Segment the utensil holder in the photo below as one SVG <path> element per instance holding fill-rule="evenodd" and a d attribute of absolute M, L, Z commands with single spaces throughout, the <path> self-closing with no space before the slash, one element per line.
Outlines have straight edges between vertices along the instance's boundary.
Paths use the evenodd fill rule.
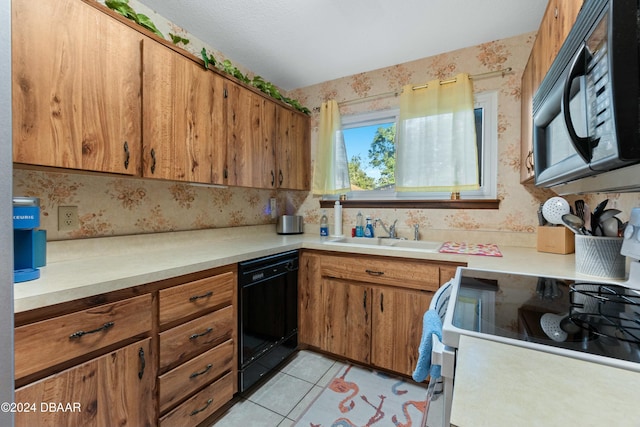
<path fill-rule="evenodd" d="M 575 250 L 576 272 L 582 274 L 613 279 L 623 279 L 625 276 L 625 258 L 620 252 L 623 241 L 623 237 L 606 237 L 582 235 L 575 235 Z"/>
<path fill-rule="evenodd" d="M 569 254 L 575 251 L 574 233 L 565 226 L 539 226 L 537 232 L 537 251 L 558 254 Z"/>

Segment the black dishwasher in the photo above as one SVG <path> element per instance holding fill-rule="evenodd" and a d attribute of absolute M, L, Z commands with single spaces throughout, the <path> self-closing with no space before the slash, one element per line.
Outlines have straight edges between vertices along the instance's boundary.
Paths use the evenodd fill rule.
<path fill-rule="evenodd" d="M 299 262 L 298 251 L 290 251 L 284 253 L 239 263 L 238 275 L 239 295 L 238 329 L 239 379 L 239 391 L 243 392 L 249 388 L 297 349 L 297 278 Z"/>

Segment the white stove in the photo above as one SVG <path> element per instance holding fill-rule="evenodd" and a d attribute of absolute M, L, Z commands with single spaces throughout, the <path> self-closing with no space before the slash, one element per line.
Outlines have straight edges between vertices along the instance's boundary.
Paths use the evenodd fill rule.
<path fill-rule="evenodd" d="M 463 268 L 459 268 L 447 298 L 437 294 L 434 298 L 442 306 L 433 308 L 442 310 L 446 300 L 441 346 L 434 345 L 433 362 L 442 365 L 445 401 L 445 419 L 448 423 L 453 388 L 456 353 L 461 335 L 467 335 L 634 371 L 640 372 L 640 208 L 633 208 L 629 224 L 625 230 L 621 254 L 631 259 L 628 281 L 609 281 L 597 278 L 590 280 L 519 274 Z"/>

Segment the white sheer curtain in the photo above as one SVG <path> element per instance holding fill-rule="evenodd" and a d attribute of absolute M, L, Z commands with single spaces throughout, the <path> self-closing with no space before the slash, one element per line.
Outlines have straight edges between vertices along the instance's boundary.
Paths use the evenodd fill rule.
<path fill-rule="evenodd" d="M 347 156 L 338 104 L 335 100 L 331 100 L 322 103 L 320 113 L 319 132 L 314 163 L 313 184 L 313 194 L 317 195 L 345 193 L 350 190 L 350 185 Z"/>
<path fill-rule="evenodd" d="M 473 88 L 468 74 L 458 74 L 454 83 L 443 83 L 438 80 L 430 81 L 425 89 L 413 89 L 412 85 L 404 86 L 400 99 L 400 112 L 398 129 L 395 173 L 396 177 L 396 191 L 442 191 L 459 192 L 465 190 L 474 190 L 479 188 L 478 166 L 473 97 Z"/>

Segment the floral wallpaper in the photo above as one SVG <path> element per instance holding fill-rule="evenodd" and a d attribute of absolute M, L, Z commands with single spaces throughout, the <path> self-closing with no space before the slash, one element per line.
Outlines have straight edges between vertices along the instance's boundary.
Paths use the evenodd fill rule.
<path fill-rule="evenodd" d="M 534 247 L 538 205 L 554 193 L 519 183 L 520 157 L 520 79 L 536 34 L 530 33 L 354 75 L 291 91 L 287 95 L 310 109 L 320 106 L 322 101 L 333 98 L 340 102 L 398 90 L 405 84 L 420 84 L 435 78 L 446 79 L 460 72 L 475 74 L 511 67 L 513 71 L 503 77 L 480 78 L 473 81 L 475 92 L 494 90 L 499 94 L 498 127 L 498 196 L 501 201 L 499 210 L 393 209 L 365 209 L 362 213 L 389 222 L 398 219 L 398 233 L 404 237 L 413 236 L 412 225 L 419 224 L 423 239 L 437 234 L 438 238 L 465 238 Z M 168 181 L 19 169 L 14 169 L 14 195 L 39 197 L 41 201 L 41 229 L 47 229 L 48 240 L 56 240 L 275 223 L 269 212 L 269 198 L 277 198 L 278 214 L 300 214 L 304 216 L 308 232 L 314 232 L 321 215 L 318 198 L 306 192 L 233 188 L 205 187 Z M 186 30 L 173 24 L 135 0 L 129 2 L 138 13 L 146 13 L 163 34 L 173 33 L 191 40 L 184 48 L 198 57 L 203 46 L 220 61 L 226 59 L 225 55 L 194 37 Z M 78 206 L 80 228 L 71 232 L 57 232 L 57 206 Z M 397 107 L 398 97 L 388 97 L 341 107 L 342 115 Z M 640 194 L 610 194 L 610 206 L 622 210 L 621 219 L 626 220 L 632 206 L 640 206 Z M 350 230 L 358 210 L 344 209 L 344 229 Z M 312 115 L 312 154 L 317 136 L 318 113 Z M 589 195 L 585 200 L 593 207 L 606 195 Z M 243 73 L 251 75 L 251 71 L 234 62 Z"/>
<path fill-rule="evenodd" d="M 343 209 L 344 229 L 351 229 L 358 211 L 389 223 L 398 220 L 398 230 L 402 237 L 413 238 L 412 224 L 419 224 L 424 238 L 450 236 L 455 239 L 464 238 L 474 231 L 483 232 L 476 235 L 496 243 L 504 242 L 525 246 L 534 246 L 538 221 L 536 212 L 540 203 L 555 195 L 552 191 L 537 188 L 532 184 L 520 185 L 520 87 L 521 77 L 535 39 L 535 32 L 486 43 L 418 60 L 350 76 L 295 90 L 288 94 L 309 108 L 318 107 L 323 101 L 333 98 L 339 102 L 353 100 L 383 93 L 398 92 L 404 84 L 421 84 L 434 79 L 447 79 L 461 72 L 479 74 L 511 67 L 513 72 L 492 77 L 473 79 L 474 92 L 498 91 L 498 186 L 499 210 L 445 209 Z M 622 210 L 621 219 L 627 220 L 631 207 L 640 206 L 640 196 L 636 194 L 592 195 L 583 197 L 592 208 L 605 197 L 611 198 L 609 206 Z M 399 97 L 390 96 L 341 106 L 341 115 L 346 115 L 398 107 Z M 319 198 L 309 195 L 300 209 L 306 223 L 319 223 L 321 212 Z M 312 154 L 316 143 L 319 114 L 315 112 L 312 120 Z M 567 197 L 571 203 L 579 197 Z"/>

